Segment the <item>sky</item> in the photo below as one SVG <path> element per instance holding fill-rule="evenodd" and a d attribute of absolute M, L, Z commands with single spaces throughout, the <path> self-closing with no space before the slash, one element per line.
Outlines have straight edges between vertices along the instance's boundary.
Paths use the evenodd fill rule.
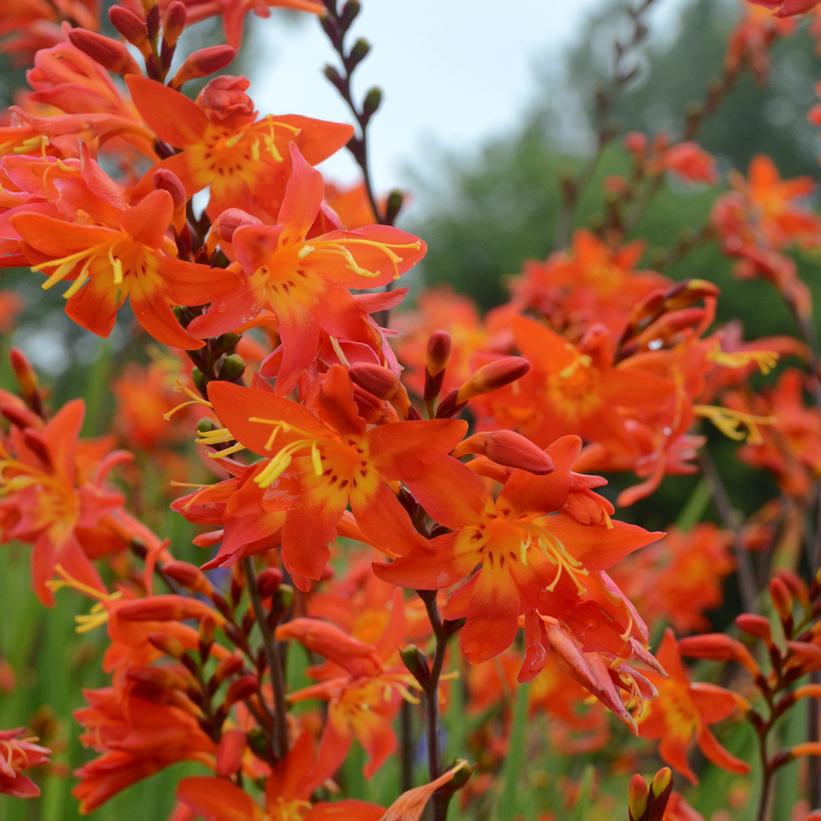
<path fill-rule="evenodd" d="M 383 193 L 403 182 L 403 169 L 420 163 L 420 154 L 433 143 L 468 152 L 496 132 L 510 129 L 535 92 L 534 66 L 558 56 L 601 0 L 510 0 L 364 0 L 350 40 L 361 36 L 369 40 L 373 49 L 354 75 L 359 99 L 372 84 L 382 87 L 383 105 L 369 126 L 372 172 L 376 188 Z M 295 113 L 349 122 L 350 117 L 341 98 L 320 71 L 336 55 L 315 20 L 304 20 L 298 25 L 285 24 L 274 10 L 271 19 L 257 22 L 258 54 L 272 53 L 270 61 L 252 70 L 252 95 L 263 113 Z M 347 152 L 341 152 L 322 167 L 330 178 L 351 183 L 358 177 Z"/>

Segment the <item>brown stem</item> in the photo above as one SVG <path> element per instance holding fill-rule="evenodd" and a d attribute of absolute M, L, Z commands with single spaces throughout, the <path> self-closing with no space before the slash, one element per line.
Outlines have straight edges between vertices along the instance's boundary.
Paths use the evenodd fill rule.
<path fill-rule="evenodd" d="M 624 59 L 634 51 L 646 37 L 647 31 L 643 18 L 656 0 L 642 0 L 635 8 L 628 8 L 627 12 L 634 24 L 629 38 L 623 42 L 617 39 L 613 44 L 614 54 L 611 72 L 606 82 L 596 91 L 595 98 L 594 125 L 596 133 L 596 145 L 594 151 L 576 175 L 562 180 L 561 189 L 563 204 L 557 219 L 554 247 L 562 247 L 567 244 L 577 208 L 582 195 L 594 176 L 605 149 L 613 141 L 617 132 L 610 120 L 618 93 L 637 75 L 636 66 L 628 70 L 624 65 Z"/>
<path fill-rule="evenodd" d="M 242 561 L 247 581 L 247 585 L 255 619 L 263 638 L 263 646 L 272 686 L 274 706 L 274 724 L 273 751 L 277 759 L 283 759 L 288 750 L 288 740 L 284 672 L 278 644 L 272 632 L 264 611 L 258 588 L 253 561 L 250 557 L 244 557 Z"/>
<path fill-rule="evenodd" d="M 439 720 L 439 685 L 449 639 L 461 628 L 464 620 L 452 621 L 442 621 L 436 600 L 436 591 L 417 591 L 424 603 L 435 638 L 435 647 L 432 662 L 427 676 L 420 682 L 425 696 L 426 716 L 426 728 L 429 775 L 431 782 L 442 774 L 441 752 L 439 742 L 440 731 Z M 446 821 L 449 803 L 453 792 L 435 792 L 432 803 L 434 821 Z"/>

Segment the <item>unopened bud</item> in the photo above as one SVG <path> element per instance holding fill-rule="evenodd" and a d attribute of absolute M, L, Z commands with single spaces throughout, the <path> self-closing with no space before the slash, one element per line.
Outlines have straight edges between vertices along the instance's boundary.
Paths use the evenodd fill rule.
<path fill-rule="evenodd" d="M 346 60 L 346 66 L 351 73 L 357 65 L 365 58 L 370 51 L 370 44 L 365 38 L 358 38 L 354 44 Z"/>
<path fill-rule="evenodd" d="M 457 402 L 463 404 L 478 395 L 501 388 L 519 379 L 529 371 L 530 365 L 526 358 L 515 356 L 511 356 L 498 359 L 479 368 L 470 379 L 461 386 L 457 393 Z"/>
<path fill-rule="evenodd" d="M 191 53 L 174 76 L 170 83 L 171 87 L 178 88 L 188 81 L 207 76 L 221 70 L 230 64 L 235 56 L 235 49 L 227 45 L 218 45 L 199 49 Z"/>
<path fill-rule="evenodd" d="M 10 362 L 20 389 L 21 397 L 29 408 L 39 415 L 42 415 L 42 407 L 37 376 L 29 360 L 23 352 L 16 348 L 12 348 L 9 354 Z"/>
<path fill-rule="evenodd" d="M 216 759 L 216 774 L 221 777 L 230 777 L 239 771 L 246 746 L 246 734 L 241 730 L 233 730 L 223 731 L 217 750 Z"/>
<path fill-rule="evenodd" d="M 772 601 L 782 623 L 785 623 L 792 620 L 792 613 L 794 605 L 793 597 L 785 582 L 779 575 L 770 580 L 769 586 L 769 590 Z"/>
<path fill-rule="evenodd" d="M 213 355 L 219 356 L 235 348 L 241 339 L 241 335 L 229 332 L 218 337 L 212 342 L 211 349 Z"/>
<path fill-rule="evenodd" d="M 153 175 L 153 184 L 155 189 L 166 191 L 171 195 L 175 212 L 186 207 L 188 199 L 185 189 L 180 179 L 174 172 L 164 168 L 158 168 Z"/>
<path fill-rule="evenodd" d="M 151 633 L 148 637 L 149 643 L 162 653 L 172 658 L 179 659 L 184 655 L 186 649 L 182 643 L 178 638 L 162 633 Z"/>
<path fill-rule="evenodd" d="M 79 28 L 70 29 L 68 36 L 74 46 L 108 70 L 120 75 L 141 73 L 138 66 L 123 43 L 95 32 Z"/>
<path fill-rule="evenodd" d="M 398 216 L 404 204 L 405 195 L 400 189 L 392 189 L 388 195 L 385 212 L 385 221 L 392 226 Z"/>
<path fill-rule="evenodd" d="M 745 667 L 753 676 L 760 672 L 759 666 L 745 646 L 738 641 L 726 635 L 719 633 L 713 633 L 696 636 L 690 636 L 679 640 L 678 645 L 682 655 L 693 658 L 727 661 L 734 661 Z"/>
<path fill-rule="evenodd" d="M 220 661 L 214 673 L 214 680 L 218 685 L 239 672 L 243 666 L 243 661 L 240 655 L 232 655 Z"/>
<path fill-rule="evenodd" d="M 258 575 L 257 580 L 258 589 L 261 597 L 268 598 L 274 595 L 280 587 L 284 578 L 282 571 L 277 568 L 270 567 L 265 569 Z"/>
<path fill-rule="evenodd" d="M 383 96 L 381 89 L 377 87 L 372 87 L 367 93 L 363 102 L 362 111 L 364 118 L 367 120 L 377 111 L 381 104 Z"/>
<path fill-rule="evenodd" d="M 554 468 L 553 460 L 539 447 L 522 435 L 510 430 L 501 430 L 475 434 L 462 442 L 453 450 L 453 455 L 457 457 L 470 453 L 483 454 L 492 461 L 505 466 L 523 470 L 539 475 L 550 473 Z"/>
<path fill-rule="evenodd" d="M 452 341 L 451 336 L 446 330 L 437 330 L 429 337 L 427 348 L 427 358 L 426 371 L 434 377 L 446 369 L 450 357 L 452 346 Z"/>
<path fill-rule="evenodd" d="M 645 779 L 639 774 L 634 774 L 629 782 L 628 795 L 628 811 L 630 821 L 643 821 L 648 807 L 649 789 Z"/>
<path fill-rule="evenodd" d="M 768 643 L 772 643 L 772 637 L 771 626 L 769 620 L 763 616 L 755 614 L 744 613 L 736 617 L 735 621 L 737 626 L 743 631 L 748 634 L 761 639 Z"/>
<path fill-rule="evenodd" d="M 426 686 L 430 677 L 430 671 L 427 658 L 423 652 L 415 645 L 412 644 L 400 649 L 400 656 L 404 664 L 408 670 L 422 687 Z"/>
<path fill-rule="evenodd" d="M 340 17 L 340 24 L 343 30 L 348 30 L 361 10 L 361 6 L 358 0 L 349 0 L 344 5 Z"/>
<path fill-rule="evenodd" d="M 203 602 L 182 596 L 170 594 L 153 596 L 149 598 L 135 600 L 126 602 L 118 608 L 117 614 L 118 618 L 124 621 L 183 621 L 189 619 L 201 619 L 214 616 L 214 611 Z"/>
<path fill-rule="evenodd" d="M 142 51 L 148 46 L 148 32 L 145 20 L 130 10 L 122 6 L 116 5 L 110 8 L 108 14 L 111 24 L 123 38 Z"/>
<path fill-rule="evenodd" d="M 239 701 L 243 701 L 249 698 L 255 694 L 257 690 L 257 680 L 255 676 L 248 674 L 233 682 L 229 687 L 224 701 L 227 707 Z"/>
<path fill-rule="evenodd" d="M 659 796 L 670 788 L 672 783 L 672 770 L 668 767 L 663 767 L 655 775 L 651 783 L 650 789 L 653 796 L 657 797 Z"/>
<path fill-rule="evenodd" d="M 395 374 L 387 368 L 371 363 L 363 363 L 352 366 L 349 370 L 349 374 L 353 382 L 377 397 L 383 399 L 391 399 L 401 387 Z"/>
<path fill-rule="evenodd" d="M 185 4 L 179 0 L 172 0 L 166 10 L 163 20 L 163 42 L 168 46 L 174 46 L 177 42 L 185 27 L 187 14 Z"/>
<path fill-rule="evenodd" d="M 219 379 L 224 380 L 236 380 L 242 375 L 246 368 L 246 364 L 243 358 L 238 354 L 234 353 L 229 355 L 224 358 L 219 368 Z"/>
<path fill-rule="evenodd" d="M 212 588 L 205 574 L 197 567 L 190 563 L 182 561 L 172 561 L 162 566 L 162 570 L 163 574 L 187 589 L 206 595 L 210 594 Z"/>

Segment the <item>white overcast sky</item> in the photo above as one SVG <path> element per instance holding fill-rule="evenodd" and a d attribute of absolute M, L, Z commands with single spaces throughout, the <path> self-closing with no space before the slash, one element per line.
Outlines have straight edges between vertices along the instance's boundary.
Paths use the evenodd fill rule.
<path fill-rule="evenodd" d="M 534 65 L 555 59 L 602 0 L 365 0 L 352 35 L 367 37 L 373 49 L 356 73 L 358 95 L 377 83 L 384 91 L 384 104 L 370 126 L 372 169 L 376 188 L 383 193 L 402 182 L 402 168 L 421 164 L 420 151 L 433 140 L 452 149 L 472 149 L 493 133 L 510 129 L 535 92 Z M 252 95 L 263 113 L 295 113 L 350 122 L 350 118 L 335 90 L 319 72 L 323 64 L 334 60 L 331 48 L 315 20 L 305 20 L 299 25 L 287 25 L 275 9 L 270 20 L 255 21 L 258 31 L 256 56 L 269 47 L 273 56 L 270 65 L 258 66 L 252 74 Z M 329 177 L 346 182 L 355 180 L 355 173 L 346 151 L 323 166 Z"/>

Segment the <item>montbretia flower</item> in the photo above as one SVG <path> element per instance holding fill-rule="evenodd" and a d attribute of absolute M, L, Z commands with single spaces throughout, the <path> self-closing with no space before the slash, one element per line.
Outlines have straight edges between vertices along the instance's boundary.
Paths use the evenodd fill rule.
<path fill-rule="evenodd" d="M 191 323 L 190 331 L 204 338 L 235 330 L 264 312 L 270 312 L 275 317 L 281 344 L 281 358 L 276 389 L 283 394 L 291 389 L 298 377 L 316 358 L 322 331 L 333 337 L 356 338 L 367 314 L 350 293 L 349 288 L 370 288 L 390 283 L 423 258 L 426 248 L 421 240 L 396 228 L 375 225 L 351 231 L 338 230 L 319 234 L 313 230 L 322 205 L 323 183 L 321 175 L 308 164 L 292 143 L 290 151 L 292 169 L 275 225 L 265 225 L 249 216 L 247 222 L 233 231 L 227 255 L 238 263 L 243 275 L 241 286 L 213 302 L 210 309 Z"/>
<path fill-rule="evenodd" d="M 397 482 L 414 478 L 424 482 L 427 467 L 453 448 L 466 430 L 466 423 L 456 420 L 393 422 L 370 428 L 357 410 L 348 372 L 337 364 L 323 378 L 313 411 L 292 401 L 260 389 L 246 388 L 223 382 L 210 382 L 208 394 L 217 416 L 225 426 L 223 441 L 237 440 L 238 445 L 213 454 L 217 457 L 245 447 L 265 459 L 254 472 L 253 484 L 276 495 L 281 478 L 287 492 L 288 480 L 297 482 L 290 499 L 279 507 L 285 511 L 282 532 L 283 562 L 306 585 L 309 579 L 319 579 L 329 557 L 328 543 L 335 537 L 339 520 L 349 505 L 365 536 L 382 549 L 394 555 L 425 545 L 393 491 Z M 219 431 L 204 435 L 204 441 L 219 441 Z"/>
<path fill-rule="evenodd" d="M 215 78 L 202 91 L 195 102 L 181 93 L 148 78 L 132 75 L 127 78 L 129 90 L 140 113 L 159 139 L 181 150 L 161 161 L 158 166 L 173 171 L 182 182 L 189 197 L 207 187 L 209 194 L 208 214 L 214 217 L 229 208 L 240 208 L 266 220 L 275 217 L 292 164 L 288 146 L 295 144 L 308 163 L 321 162 L 346 144 L 353 133 L 349 125 L 322 121 L 296 115 L 267 116 L 257 120 L 251 99 L 244 93 L 250 83 L 246 78 L 225 76 Z M 149 172 L 142 184 L 146 184 L 153 172 Z"/>
<path fill-rule="evenodd" d="M 332 624 L 318 619 L 302 618 L 287 622 L 276 630 L 278 640 L 296 639 L 311 651 L 321 653 L 326 658 L 326 665 L 309 669 L 309 673 L 318 682 L 290 694 L 287 699 L 294 703 L 317 699 L 328 702 L 328 718 L 320 742 L 317 759 L 310 779 L 315 783 L 322 783 L 333 775 L 345 760 L 354 738 L 358 739 L 370 758 L 363 772 L 368 779 L 381 767 L 398 746 L 392 725 L 403 699 L 416 704 L 416 681 L 399 660 L 396 651 L 404 618 L 401 594 L 394 599 L 390 620 L 384 630 L 385 639 L 373 645 L 361 641 Z"/>
<path fill-rule="evenodd" d="M 88 209 L 78 210 L 72 220 L 41 213 L 16 213 L 10 221 L 22 239 L 23 249 L 33 269 L 48 275 L 42 288 L 49 289 L 61 282 L 68 281 L 66 312 L 77 323 L 100 336 L 107 337 L 113 328 L 118 310 L 129 298 L 136 319 L 151 336 L 168 345 L 185 349 L 200 348 L 203 343 L 182 328 L 172 309 L 172 305 L 200 305 L 237 287 L 236 276 L 227 271 L 178 259 L 176 245 L 167 233 L 173 221 L 174 201 L 166 190 L 154 190 L 133 206 L 128 205 L 120 188 L 93 160 L 85 156 L 83 174 L 87 187 L 81 198 L 97 219 L 89 219 Z"/>
<path fill-rule="evenodd" d="M 576 434 L 594 441 L 617 442 L 629 439 L 624 420 L 643 411 L 655 410 L 670 400 L 675 390 L 671 382 L 631 363 L 630 359 L 614 364 L 614 338 L 604 326 L 592 325 L 578 345 L 572 344 L 539 322 L 522 316 L 512 318 L 512 326 L 517 346 L 531 364 L 531 370 L 515 386 L 495 393 L 480 402 L 479 409 L 493 417 L 497 426 L 513 427 L 542 446 L 565 434 Z"/>
<path fill-rule="evenodd" d="M 105 590 L 90 558 L 125 547 L 131 537 L 142 538 L 147 531 L 123 511 L 123 497 L 104 486 L 107 473 L 129 455 L 118 451 L 107 454 L 98 443 L 79 441 L 79 435 L 84 416 L 83 400 L 73 400 L 46 422 L 25 410 L 17 398 L 0 391 L 0 411 L 14 422 L 6 439 L 0 441 L 0 539 L 6 541 L 14 539 L 32 543 L 32 570 L 34 590 L 44 603 L 50 604 L 54 599 L 47 583 L 59 565 L 73 577 L 92 588 Z"/>
<path fill-rule="evenodd" d="M 673 633 L 668 629 L 656 655 L 667 673 L 667 677 L 647 674 L 660 691 L 658 697 L 649 703 L 646 714 L 639 719 L 639 735 L 652 739 L 661 739 L 659 753 L 664 761 L 695 784 L 699 781 L 686 760 L 691 743 L 696 742 L 705 757 L 718 766 L 732 772 L 743 774 L 749 772 L 749 765 L 729 753 L 718 741 L 708 727 L 730 716 L 742 706 L 742 700 L 732 692 L 716 685 L 691 681 L 684 667 Z"/>
<path fill-rule="evenodd" d="M 635 526 L 609 520 L 609 514 L 603 524 L 583 524 L 567 512 L 561 512 L 570 492 L 572 479 L 569 472 L 537 476 L 514 470 L 496 499 L 468 467 L 451 458 L 437 463 L 423 486 L 411 480 L 408 485 L 432 518 L 452 531 L 432 540 L 433 549 L 416 550 L 390 564 L 379 564 L 373 569 L 383 579 L 413 589 L 438 590 L 465 582 L 454 590 L 444 610 L 449 618 L 467 618 L 460 635 L 461 648 L 471 662 L 480 662 L 499 654 L 514 641 L 521 616 L 539 606 L 540 594 L 568 589 L 580 596 L 586 592 L 590 575 L 606 569 L 631 552 L 658 539 L 662 534 L 649 532 Z"/>
<path fill-rule="evenodd" d="M 19 798 L 34 798 L 40 795 L 40 790 L 24 771 L 47 763 L 52 751 L 37 744 L 37 737 L 27 737 L 24 727 L 0 731 L 0 793 Z"/>

